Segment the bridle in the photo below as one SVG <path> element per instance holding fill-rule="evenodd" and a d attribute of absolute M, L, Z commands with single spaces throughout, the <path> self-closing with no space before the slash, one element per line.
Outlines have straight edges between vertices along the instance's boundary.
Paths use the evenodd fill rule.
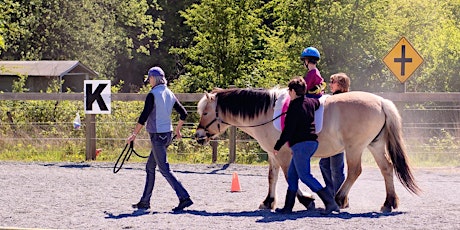
<path fill-rule="evenodd" d="M 214 122 L 218 121 L 219 123 L 217 123 L 218 131 L 220 134 L 220 123 L 223 123 L 229 125 L 232 125 L 224 121 L 219 118 L 217 108 L 216 109 L 216 117 L 210 122 L 205 126 L 202 126 L 200 123 L 197 128 L 198 129 L 202 128 L 205 132 L 205 133 L 208 138 L 217 135 L 215 134 L 211 134 L 208 129 Z"/>

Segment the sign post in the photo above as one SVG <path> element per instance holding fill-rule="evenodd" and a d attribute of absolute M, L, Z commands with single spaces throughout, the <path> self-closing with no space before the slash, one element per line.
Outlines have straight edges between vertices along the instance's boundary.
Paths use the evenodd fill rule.
<path fill-rule="evenodd" d="M 96 160 L 96 118 L 95 114 L 111 114 L 111 87 L 110 80 L 84 80 L 84 102 L 86 118 L 86 160 Z"/>
<path fill-rule="evenodd" d="M 403 84 L 415 71 L 422 63 L 423 59 L 408 41 L 404 36 L 400 40 L 390 51 L 383 59 L 383 61 L 385 64 L 398 79 Z"/>

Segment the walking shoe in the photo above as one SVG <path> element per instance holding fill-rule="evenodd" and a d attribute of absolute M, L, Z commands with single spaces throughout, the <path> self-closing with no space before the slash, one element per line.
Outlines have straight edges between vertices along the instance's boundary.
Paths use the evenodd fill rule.
<path fill-rule="evenodd" d="M 194 203 L 193 202 L 190 198 L 183 198 L 185 199 L 180 199 L 179 205 L 171 210 L 175 212 L 177 211 L 181 211 L 185 208 L 190 206 Z"/>
<path fill-rule="evenodd" d="M 141 202 L 136 203 L 138 204 L 133 204 L 132 207 L 136 209 L 150 209 L 150 204 L 145 202 L 139 201 Z"/>

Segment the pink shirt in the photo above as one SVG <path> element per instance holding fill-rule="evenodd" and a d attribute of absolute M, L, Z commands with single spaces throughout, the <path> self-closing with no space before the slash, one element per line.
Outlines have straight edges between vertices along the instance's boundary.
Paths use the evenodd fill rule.
<path fill-rule="evenodd" d="M 309 91 L 316 88 L 314 86 L 322 84 L 324 80 L 321 76 L 321 75 L 318 69 L 316 68 L 309 70 L 304 79 L 307 85 L 307 91 Z"/>

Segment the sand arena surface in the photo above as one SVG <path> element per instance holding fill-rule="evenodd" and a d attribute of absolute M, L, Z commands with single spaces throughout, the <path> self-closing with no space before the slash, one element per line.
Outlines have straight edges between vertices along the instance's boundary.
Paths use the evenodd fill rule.
<path fill-rule="evenodd" d="M 423 168 L 414 170 L 415 178 L 424 192 L 421 196 L 412 195 L 402 187 L 399 181 L 395 181 L 396 190 L 400 200 L 400 207 L 387 215 L 379 212 L 385 198 L 384 183 L 379 170 L 375 167 L 366 167 L 349 194 L 350 208 L 342 210 L 340 214 L 325 216 L 320 215 L 318 211 L 306 211 L 304 207 L 297 202 L 291 215 L 281 215 L 257 208 L 268 193 L 268 166 L 184 164 L 176 164 L 171 167 L 191 195 L 194 204 L 181 213 L 174 213 L 170 210 L 178 204 L 178 199 L 170 187 L 158 171 L 150 210 L 144 212 L 134 211 L 130 206 L 139 200 L 143 189 L 145 176 L 144 164 L 127 163 L 117 175 L 112 172 L 113 163 L 86 162 L 82 163 L 40 163 L 0 162 L 0 228 L 83 229 L 271 229 L 460 229 L 460 200 L 460 168 Z M 287 186 L 284 176 L 280 173 L 277 188 L 278 207 L 282 207 Z M 242 192 L 230 193 L 233 172 L 237 172 Z M 318 166 L 313 166 L 313 174 L 322 181 Z M 320 208 L 325 206 L 317 199 L 316 206 Z"/>

